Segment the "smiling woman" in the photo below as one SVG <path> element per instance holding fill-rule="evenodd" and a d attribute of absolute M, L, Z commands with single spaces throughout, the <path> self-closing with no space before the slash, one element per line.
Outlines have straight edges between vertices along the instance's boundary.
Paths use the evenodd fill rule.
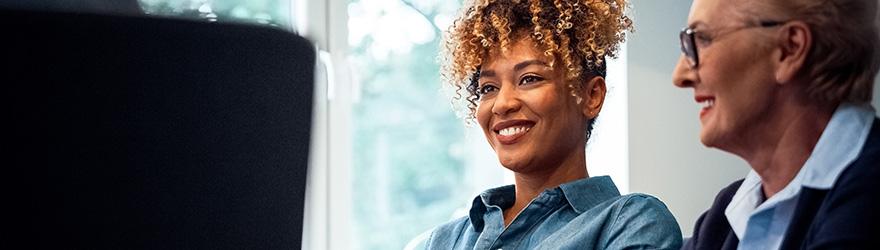
<path fill-rule="evenodd" d="M 683 52 L 673 72 L 674 86 L 693 90 L 693 100 L 703 105 L 699 113 L 700 140 L 705 146 L 719 149 L 742 158 L 751 168 L 746 176 L 721 190 L 712 206 L 696 220 L 693 237 L 683 249 L 856 249 L 875 244 L 880 216 L 875 212 L 880 206 L 875 194 L 880 190 L 875 183 L 880 176 L 880 123 L 871 104 L 875 79 L 880 69 L 880 38 L 876 25 L 879 1 L 850 0 L 742 1 L 697 0 L 692 3 L 686 27 L 680 38 Z"/>
<path fill-rule="evenodd" d="M 514 173 L 516 184 L 487 190 L 474 199 L 469 215 L 437 227 L 428 241 L 428 249 L 558 249 L 577 248 L 600 249 L 623 249 L 637 246 L 658 249 L 678 249 L 681 244 L 681 233 L 675 220 L 664 204 L 654 197 L 643 194 L 620 195 L 614 183 L 606 176 L 590 178 L 586 166 L 585 140 L 589 140 L 593 124 L 602 108 L 605 98 L 605 56 L 614 57 L 632 22 L 623 14 L 627 3 L 622 0 L 532 0 L 482 0 L 463 7 L 463 11 L 445 37 L 442 74 L 445 81 L 457 90 L 456 101 L 469 112 L 466 119 L 478 123 L 502 165 Z"/>
<path fill-rule="evenodd" d="M 508 53 L 493 51 L 481 71 L 477 88 L 480 99 L 476 115 L 478 123 L 483 129 L 489 143 L 496 152 L 501 164 L 512 171 L 520 173 L 531 173 L 552 171 L 547 165 L 561 165 L 566 168 L 563 172 L 572 172 L 571 177 L 575 179 L 586 177 L 584 153 L 585 143 L 579 138 L 585 138 L 586 124 L 595 118 L 603 103 L 605 89 L 603 77 L 593 77 L 586 88 L 592 90 L 576 96 L 569 94 L 563 71 L 551 66 L 552 58 L 543 54 L 532 40 L 519 38 L 512 45 Z M 587 103 L 576 100 L 582 96 L 586 97 Z M 560 183 L 570 181 L 570 179 L 555 181 Z M 556 180 L 542 180 L 537 183 L 543 183 Z M 554 178 L 562 176 L 551 174 Z M 546 176 L 540 175 L 541 180 Z"/>

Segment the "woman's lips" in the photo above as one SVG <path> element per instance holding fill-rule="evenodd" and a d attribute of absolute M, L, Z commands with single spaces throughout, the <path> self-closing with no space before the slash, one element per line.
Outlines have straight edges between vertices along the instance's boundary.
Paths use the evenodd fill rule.
<path fill-rule="evenodd" d="M 535 123 L 531 121 L 525 120 L 513 120 L 509 121 L 501 122 L 492 127 L 495 133 L 497 141 L 503 145 L 509 145 L 514 144 L 520 140 L 523 136 L 527 134 L 534 125 Z"/>
<path fill-rule="evenodd" d="M 695 97 L 696 101 L 702 106 L 702 108 L 699 115 L 701 119 L 705 116 L 711 111 L 715 104 L 715 98 L 713 97 Z"/>

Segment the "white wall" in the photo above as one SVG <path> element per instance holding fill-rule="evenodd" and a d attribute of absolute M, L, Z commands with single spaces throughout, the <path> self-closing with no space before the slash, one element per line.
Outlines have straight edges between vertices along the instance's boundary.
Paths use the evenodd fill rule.
<path fill-rule="evenodd" d="M 873 100 L 872 104 L 875 109 L 875 111 L 880 117 L 880 74 L 877 74 L 879 75 L 875 78 L 875 82 L 873 94 Z M 880 45 L 877 46 L 880 47 Z"/>
<path fill-rule="evenodd" d="M 653 194 L 665 202 L 679 222 L 684 236 L 691 236 L 696 218 L 709 207 L 718 191 L 732 182 L 745 176 L 750 168 L 742 159 L 715 149 L 708 149 L 699 142 L 698 135 L 700 127 L 698 119 L 699 106 L 694 102 L 692 90 L 673 87 L 671 80 L 671 73 L 679 56 L 678 33 L 685 26 L 691 1 L 632 0 L 632 14 L 636 30 L 628 40 L 627 68 L 629 101 L 629 154 L 631 191 Z M 880 107 L 880 88 L 875 83 L 873 106 Z M 876 82 L 880 82 L 879 75 Z"/>
<path fill-rule="evenodd" d="M 679 222 L 684 236 L 691 236 L 693 225 L 699 215 L 709 207 L 718 191 L 733 181 L 744 177 L 750 168 L 743 160 L 715 149 L 708 149 L 699 142 L 698 133 L 700 126 L 698 119 L 699 106 L 693 99 L 692 89 L 679 89 L 672 84 L 671 73 L 680 55 L 678 32 L 685 26 L 691 1 L 633 0 L 632 5 L 632 16 L 636 30 L 628 40 L 629 143 L 630 181 L 631 191 L 652 194 L 664 201 Z"/>

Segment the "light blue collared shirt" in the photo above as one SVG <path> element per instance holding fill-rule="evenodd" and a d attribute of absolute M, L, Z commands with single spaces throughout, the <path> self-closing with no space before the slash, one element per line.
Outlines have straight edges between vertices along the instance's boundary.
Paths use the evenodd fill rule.
<path fill-rule="evenodd" d="M 733 231 L 739 239 L 738 249 L 779 249 L 792 218 L 802 187 L 826 190 L 831 189 L 838 177 L 858 156 L 866 140 L 874 120 L 875 112 L 871 106 L 844 103 L 837 108 L 808 159 L 790 183 L 779 192 L 762 203 L 763 196 L 760 177 L 754 170 L 750 171 L 725 210 L 725 214 Z"/>
<path fill-rule="evenodd" d="M 507 249 L 679 249 L 682 243 L 681 232 L 674 218 L 665 205 L 656 198 L 643 194 L 632 194 L 621 196 L 609 176 L 601 176 L 569 182 L 552 189 L 547 189 L 532 200 L 508 226 L 504 227 L 503 210 L 512 206 L 515 200 L 515 187 L 511 185 L 487 190 L 475 198 L 469 216 L 461 218 L 440 226 L 434 230 L 427 243 L 427 249 Z"/>

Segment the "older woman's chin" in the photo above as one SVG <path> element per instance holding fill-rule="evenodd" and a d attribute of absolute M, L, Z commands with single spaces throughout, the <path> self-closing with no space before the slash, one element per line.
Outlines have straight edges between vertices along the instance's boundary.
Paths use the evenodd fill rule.
<path fill-rule="evenodd" d="M 717 134 L 710 130 L 705 127 L 703 127 L 700 132 L 700 140 L 703 145 L 707 147 L 714 148 L 718 148 L 719 145 L 721 140 Z"/>

